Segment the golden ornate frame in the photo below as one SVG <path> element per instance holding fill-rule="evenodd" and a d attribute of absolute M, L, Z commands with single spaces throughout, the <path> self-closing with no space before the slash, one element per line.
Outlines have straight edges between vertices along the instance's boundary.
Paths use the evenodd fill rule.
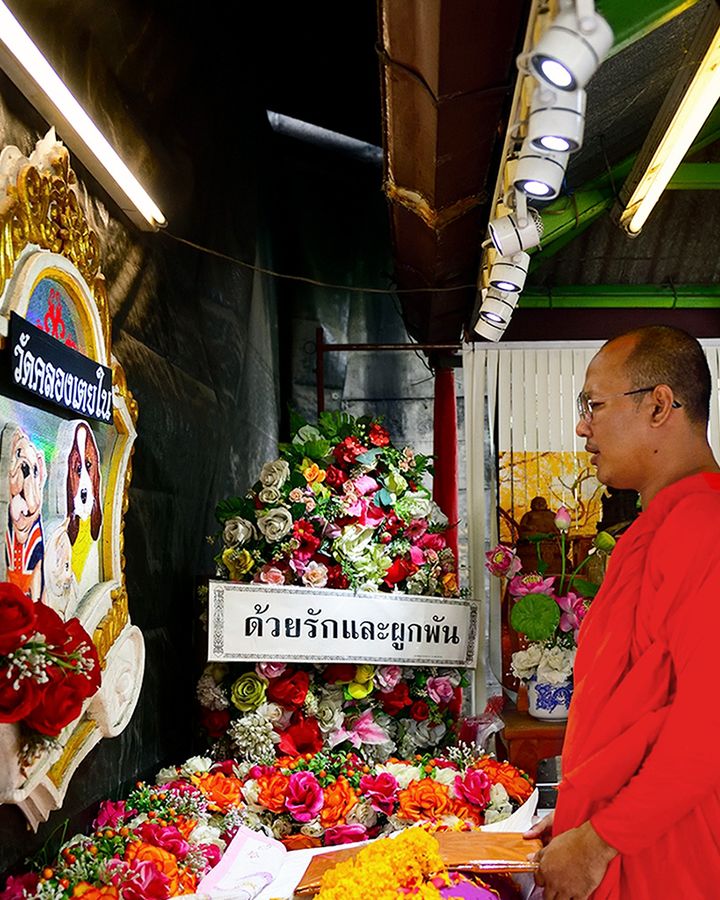
<path fill-rule="evenodd" d="M 123 368 L 111 354 L 111 330 L 106 282 L 101 270 L 100 242 L 88 222 L 77 192 L 77 183 L 67 150 L 50 131 L 27 160 L 16 147 L 6 147 L 0 155 L 0 334 L 7 334 L 7 317 L 13 304 L 11 292 L 16 277 L 22 277 L 23 266 L 47 250 L 48 271 L 59 256 L 71 264 L 68 275 L 81 289 L 78 294 L 92 302 L 86 309 L 78 308 L 93 325 L 96 360 L 112 367 L 113 422 L 118 435 L 111 458 L 103 502 L 107 524 L 100 549 L 105 590 L 99 590 L 82 622 L 92 634 L 103 670 L 102 691 L 88 702 L 80 718 L 63 730 L 54 754 L 38 758 L 28 769 L 16 762 L 22 747 L 17 725 L 0 725 L 0 759 L 7 774 L 0 776 L 0 803 L 15 803 L 23 810 L 33 829 L 62 803 L 70 778 L 81 761 L 102 737 L 116 735 L 125 727 L 137 701 L 144 664 L 144 644 L 140 630 L 130 624 L 125 580 L 124 523 L 127 509 L 138 408 L 128 386 Z M 111 696 L 114 681 L 123 682 L 122 695 Z M 130 696 L 126 696 L 128 673 L 135 669 Z"/>

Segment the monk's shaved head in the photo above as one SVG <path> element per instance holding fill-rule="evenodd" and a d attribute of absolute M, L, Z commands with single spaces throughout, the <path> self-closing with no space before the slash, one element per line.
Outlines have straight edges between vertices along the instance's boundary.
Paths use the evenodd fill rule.
<path fill-rule="evenodd" d="M 711 391 L 711 376 L 705 353 L 697 340 L 685 331 L 674 327 L 657 325 L 640 328 L 621 335 L 622 339 L 633 338 L 635 342 L 625 359 L 625 368 L 633 389 L 649 387 L 664 384 L 671 388 L 675 397 L 682 405 L 689 420 L 694 423 L 707 426 Z M 607 342 L 606 346 L 614 342 L 617 338 Z"/>

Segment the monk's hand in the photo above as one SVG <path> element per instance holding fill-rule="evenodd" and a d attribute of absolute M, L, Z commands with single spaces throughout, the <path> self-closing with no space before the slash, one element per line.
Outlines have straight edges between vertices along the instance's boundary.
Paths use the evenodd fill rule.
<path fill-rule="evenodd" d="M 522 834 L 523 838 L 527 840 L 540 839 L 544 845 L 548 844 L 552 837 L 552 829 L 554 818 L 554 809 L 551 812 L 534 825 L 527 831 Z"/>
<path fill-rule="evenodd" d="M 565 832 L 552 840 L 549 844 L 537 853 L 536 859 L 539 863 L 539 869 L 536 875 L 536 882 L 544 888 L 544 900 L 584 900 L 599 886 L 611 861 L 618 852 L 604 841 L 587 821 L 583 825 Z"/>

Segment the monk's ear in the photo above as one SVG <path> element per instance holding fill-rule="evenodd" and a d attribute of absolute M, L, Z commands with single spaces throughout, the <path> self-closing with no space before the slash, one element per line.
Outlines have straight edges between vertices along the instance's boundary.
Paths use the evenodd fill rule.
<path fill-rule="evenodd" d="M 650 401 L 652 404 L 651 423 L 651 427 L 660 427 L 667 421 L 673 410 L 677 406 L 672 389 L 668 385 L 660 384 L 655 387 L 650 396 Z"/>

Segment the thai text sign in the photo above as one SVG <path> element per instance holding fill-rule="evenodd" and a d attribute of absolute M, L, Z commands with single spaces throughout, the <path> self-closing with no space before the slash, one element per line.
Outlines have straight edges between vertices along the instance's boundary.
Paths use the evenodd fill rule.
<path fill-rule="evenodd" d="M 42 398 L 88 418 L 112 423 L 113 408 L 112 397 L 112 374 L 110 369 L 94 361 L 50 336 L 12 311 L 10 321 L 10 354 L 12 379 L 15 384 Z"/>
<path fill-rule="evenodd" d="M 352 593 L 347 591 L 209 581 L 209 661 L 253 661 L 352 662 L 405 665 L 475 666 L 477 653 L 478 607 L 474 601 L 382 593 Z"/>

